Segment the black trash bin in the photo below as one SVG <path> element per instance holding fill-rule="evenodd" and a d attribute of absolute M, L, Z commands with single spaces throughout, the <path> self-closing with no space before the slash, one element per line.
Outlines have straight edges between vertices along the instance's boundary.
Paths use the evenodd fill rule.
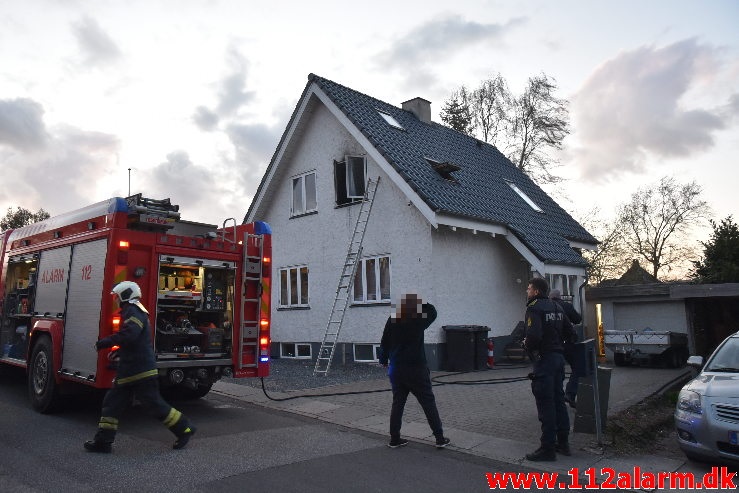
<path fill-rule="evenodd" d="M 445 371 L 465 371 L 480 370 L 486 368 L 487 356 L 487 335 L 489 328 L 485 326 L 465 325 L 451 325 L 442 327 L 446 334 L 446 360 Z"/>

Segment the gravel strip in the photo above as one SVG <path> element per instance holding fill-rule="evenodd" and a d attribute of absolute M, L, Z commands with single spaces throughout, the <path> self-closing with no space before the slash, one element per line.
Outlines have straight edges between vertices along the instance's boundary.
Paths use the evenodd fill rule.
<path fill-rule="evenodd" d="M 264 378 L 264 383 L 267 391 L 280 392 L 287 392 L 319 388 L 356 382 L 366 380 L 387 379 L 386 369 L 376 363 L 364 363 L 332 364 L 326 376 L 313 374 L 315 362 L 307 360 L 273 359 L 270 363 L 270 375 Z M 260 378 L 242 378 L 238 379 L 224 378 L 226 382 L 260 388 L 262 384 Z"/>

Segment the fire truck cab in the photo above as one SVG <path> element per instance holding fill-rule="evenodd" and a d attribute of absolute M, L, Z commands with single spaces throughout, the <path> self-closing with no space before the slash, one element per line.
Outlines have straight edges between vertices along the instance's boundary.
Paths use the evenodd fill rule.
<path fill-rule="evenodd" d="M 116 283 L 126 280 L 138 283 L 143 292 L 142 303 L 148 308 L 160 382 L 163 390 L 181 398 L 198 398 L 206 395 L 220 377 L 261 377 L 269 375 L 271 251 L 271 229 L 264 222 L 237 225 L 235 219 L 226 220 L 221 227 L 180 220 L 179 207 L 166 200 L 146 199 L 140 194 L 125 198 L 113 198 L 21 228 L 0 233 L 0 363 L 27 369 L 29 397 L 34 408 L 42 413 L 54 411 L 62 396 L 80 385 L 102 389 L 111 387 L 115 372 L 115 349 L 95 351 L 95 341 L 119 329 L 120 317 L 110 290 Z"/>

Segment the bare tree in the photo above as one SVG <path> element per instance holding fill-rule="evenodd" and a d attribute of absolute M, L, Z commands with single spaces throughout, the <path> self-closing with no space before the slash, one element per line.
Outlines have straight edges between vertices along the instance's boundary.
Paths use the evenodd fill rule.
<path fill-rule="evenodd" d="M 579 223 L 599 240 L 598 248 L 593 251 L 583 250 L 582 255 L 588 264 L 587 268 L 588 282 L 593 285 L 598 284 L 604 280 L 618 278 L 631 260 L 631 256 L 625 244 L 621 225 L 616 222 L 603 220 L 599 207 L 594 207 L 576 219 Z"/>
<path fill-rule="evenodd" d="M 673 177 L 663 177 L 658 184 L 638 189 L 631 197 L 629 202 L 621 206 L 618 214 L 626 245 L 636 258 L 642 258 L 652 266 L 652 273 L 656 278 L 662 269 L 670 270 L 697 257 L 696 251 L 687 241 L 686 236 L 690 228 L 708 218 L 710 209 L 706 202 L 701 199 L 702 188 L 694 182 L 680 185 Z"/>
<path fill-rule="evenodd" d="M 553 95 L 557 88 L 555 81 L 543 74 L 529 79 L 527 88 L 521 96 L 513 101 L 508 139 L 509 145 L 508 157 L 519 168 L 539 183 L 556 183 L 562 179 L 552 174 L 551 169 L 558 166 L 558 161 L 548 155 L 547 151 L 553 149 L 560 150 L 564 139 L 569 133 L 569 114 L 566 100 L 557 98 Z"/>
<path fill-rule="evenodd" d="M 9 207 L 5 216 L 0 221 L 0 231 L 18 228 L 41 221 L 50 217 L 49 213 L 43 209 L 40 209 L 35 213 L 21 207 L 17 207 L 14 211 L 13 207 Z"/>
<path fill-rule="evenodd" d="M 511 96 L 506 81 L 499 73 L 494 78 L 483 81 L 480 86 L 470 94 L 470 112 L 473 119 L 472 124 L 479 134 L 482 140 L 498 146 L 499 137 L 508 127 L 508 119 L 507 115 L 510 110 L 511 102 Z"/>
<path fill-rule="evenodd" d="M 492 78 L 484 80 L 477 89 L 470 92 L 463 86 L 446 101 L 441 113 L 441 119 L 449 126 L 496 146 L 519 168 L 539 183 L 554 183 L 561 180 L 550 171 L 559 163 L 546 153 L 552 149 L 561 149 L 563 140 L 569 132 L 569 114 L 566 100 L 555 97 L 556 83 L 544 74 L 530 78 L 524 92 L 518 98 L 512 95 L 504 78 L 499 73 Z M 460 114 L 471 117 L 471 121 L 458 118 Z"/>

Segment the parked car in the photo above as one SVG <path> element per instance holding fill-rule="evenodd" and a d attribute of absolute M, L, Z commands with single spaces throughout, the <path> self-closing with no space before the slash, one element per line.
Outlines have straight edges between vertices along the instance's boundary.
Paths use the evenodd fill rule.
<path fill-rule="evenodd" d="M 702 356 L 691 356 L 688 360 L 689 365 L 700 369 L 700 373 L 683 387 L 679 395 L 674 416 L 679 446 L 688 458 L 700 461 L 712 461 L 721 460 L 739 462 L 739 331 L 724 340 L 709 357 L 704 366 Z"/>

